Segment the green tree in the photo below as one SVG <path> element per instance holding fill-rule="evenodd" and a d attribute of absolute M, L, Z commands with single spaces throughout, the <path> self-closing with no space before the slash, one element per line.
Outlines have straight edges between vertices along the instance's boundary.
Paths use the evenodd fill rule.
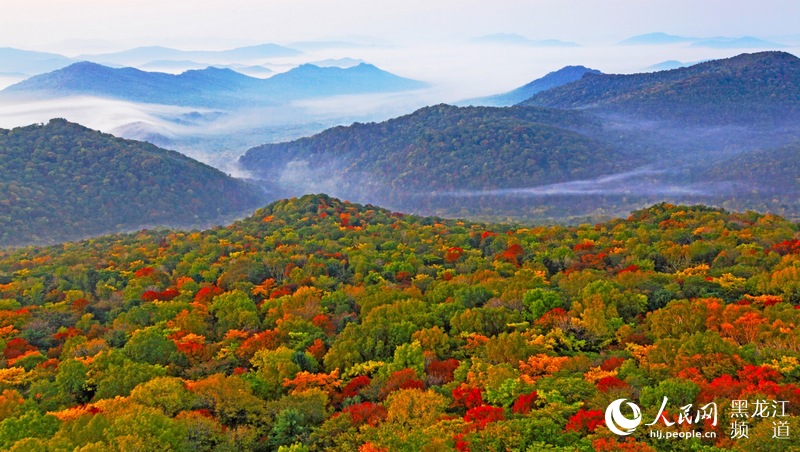
<path fill-rule="evenodd" d="M 217 332 L 221 337 L 226 332 L 233 329 L 237 329 L 249 331 L 254 331 L 258 329 L 260 325 L 260 319 L 258 314 L 258 310 L 253 300 L 240 290 L 224 293 L 215 297 L 209 307 L 209 311 L 214 315 L 217 321 Z"/>
<path fill-rule="evenodd" d="M 263 395 L 268 398 L 276 398 L 285 392 L 283 381 L 287 379 L 292 380 L 303 369 L 293 360 L 295 353 L 284 345 L 275 350 L 268 350 L 264 349 L 257 351 L 251 361 L 252 365 L 256 367 L 259 380 L 263 383 Z"/>
<path fill-rule="evenodd" d="M 524 293 L 523 302 L 528 311 L 528 320 L 536 320 L 542 316 L 545 313 L 555 308 L 565 307 L 560 296 L 555 292 L 550 290 L 539 288 L 535 288 Z"/>
<path fill-rule="evenodd" d="M 142 363 L 155 364 L 164 366 L 180 360 L 178 349 L 174 342 L 166 338 L 164 330 L 159 327 L 147 327 L 149 328 L 140 329 L 135 332 L 128 341 L 123 348 L 125 355 L 134 361 Z"/>

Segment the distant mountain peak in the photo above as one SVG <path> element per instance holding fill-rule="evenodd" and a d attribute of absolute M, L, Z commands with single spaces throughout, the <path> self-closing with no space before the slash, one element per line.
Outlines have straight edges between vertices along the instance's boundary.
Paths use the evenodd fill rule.
<path fill-rule="evenodd" d="M 88 70 L 112 70 L 112 68 L 96 63 L 88 61 L 80 61 L 76 62 L 54 72 L 79 71 Z"/>
<path fill-rule="evenodd" d="M 724 48 L 735 49 L 735 48 L 748 49 L 774 49 L 788 47 L 785 45 L 750 36 L 732 37 L 721 36 L 708 38 L 688 37 L 672 35 L 661 32 L 655 32 L 634 36 L 619 42 L 618 45 L 663 45 L 680 44 L 684 43 L 689 44 L 693 47 Z"/>
<path fill-rule="evenodd" d="M 693 42 L 699 38 L 686 37 L 673 35 L 662 32 L 654 32 L 635 36 L 626 39 L 618 43 L 620 45 L 661 45 L 682 43 Z"/>
<path fill-rule="evenodd" d="M 224 50 L 182 50 L 159 46 L 137 47 L 118 52 L 90 55 L 83 55 L 79 58 L 107 64 L 116 64 L 125 66 L 145 64 L 151 61 L 162 60 L 193 60 L 224 64 L 268 58 L 295 56 L 303 53 L 297 50 L 271 43 L 255 45 Z"/>
<path fill-rule="evenodd" d="M 683 69 L 711 67 L 748 67 L 765 68 L 775 65 L 787 65 L 787 67 L 800 66 L 800 58 L 788 52 L 777 50 L 770 50 L 751 53 L 743 53 L 730 58 L 706 61 Z"/>
<path fill-rule="evenodd" d="M 428 86 L 422 82 L 401 77 L 382 70 L 366 62 L 350 68 L 322 67 L 311 64 L 305 64 L 267 79 L 261 79 L 248 76 L 229 68 L 210 67 L 189 70 L 177 75 L 159 72 L 148 72 L 129 67 L 116 69 L 90 62 L 80 62 L 59 70 L 33 77 L 6 88 L 3 92 L 7 95 L 45 97 L 63 97 L 73 95 L 90 95 L 138 102 L 171 105 L 210 107 L 253 105 L 271 105 L 292 100 L 348 94 L 359 94 L 403 91 L 422 88 Z"/>
<path fill-rule="evenodd" d="M 574 42 L 564 41 L 553 39 L 547 39 L 537 40 L 531 39 L 516 33 L 495 33 L 481 36 L 471 39 L 472 42 L 479 43 L 501 44 L 520 45 L 539 47 L 579 47 L 580 45 Z"/>
<path fill-rule="evenodd" d="M 521 105 L 575 109 L 591 109 L 599 112 L 627 114 L 647 119 L 664 119 L 674 121 L 702 123 L 729 123 L 778 120 L 785 121 L 800 113 L 800 58 L 783 51 L 766 51 L 739 55 L 727 59 L 713 60 L 681 68 L 649 73 L 621 75 L 595 75 L 584 78 L 574 83 L 539 93 Z"/>
<path fill-rule="evenodd" d="M 468 100 L 460 103 L 462 105 L 505 106 L 510 106 L 521 102 L 540 92 L 576 81 L 588 74 L 600 74 L 600 71 L 582 66 L 579 65 L 575 66 L 566 66 L 558 70 L 549 73 L 542 77 L 513 90 L 505 93 L 491 96 Z"/>
<path fill-rule="evenodd" d="M 723 37 L 718 37 L 700 40 L 697 40 L 691 44 L 694 47 L 701 47 L 729 49 L 775 49 L 788 47 L 786 45 L 750 36 L 744 36 L 735 38 Z"/>

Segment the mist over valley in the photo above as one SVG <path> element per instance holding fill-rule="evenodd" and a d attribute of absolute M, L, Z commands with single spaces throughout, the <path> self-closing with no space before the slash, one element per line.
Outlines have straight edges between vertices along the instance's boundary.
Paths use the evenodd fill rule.
<path fill-rule="evenodd" d="M 605 44 L 529 39 L 521 35 L 495 34 L 431 45 L 360 44 L 339 40 L 306 42 L 297 46 L 262 44 L 215 50 L 180 50 L 159 45 L 68 57 L 42 52 L 6 52 L 28 62 L 25 70 L 37 73 L 0 91 L 0 126 L 9 128 L 63 118 L 97 130 L 175 150 L 262 187 L 268 200 L 322 192 L 346 199 L 419 214 L 526 221 L 580 221 L 619 216 L 659 201 L 709 203 L 736 209 L 771 209 L 794 218 L 798 213 L 790 199 L 798 192 L 790 182 L 771 189 L 741 173 L 721 175 L 718 169 L 753 151 L 769 160 L 796 145 L 800 131 L 798 124 L 797 58 L 788 52 L 742 53 L 736 46 L 762 47 L 764 41 L 726 39 L 730 46 L 706 45 L 707 40 L 654 33 Z"/>

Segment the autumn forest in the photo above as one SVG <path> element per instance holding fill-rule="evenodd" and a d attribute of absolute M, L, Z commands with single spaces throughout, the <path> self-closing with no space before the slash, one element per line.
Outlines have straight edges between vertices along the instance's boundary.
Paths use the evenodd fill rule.
<path fill-rule="evenodd" d="M 492 451 L 790 450 L 800 445 L 800 337 L 800 235 L 798 225 L 769 214 L 735 213 L 706 207 L 659 204 L 614 221 L 576 226 L 513 226 L 404 215 L 319 194 L 270 203 L 245 220 L 204 231 L 148 230 L 47 247 L 7 249 L 0 254 L 0 448 L 14 451 L 67 450 Z M 624 437 L 610 432 L 603 417 L 607 406 L 621 397 L 639 404 L 644 420 L 663 420 Z M 783 410 L 732 418 L 741 407 L 731 401 L 778 404 Z M 714 403 L 716 418 L 687 423 L 683 413 Z M 666 440 L 655 437 L 656 428 L 663 433 L 694 432 L 700 437 Z M 736 436 L 732 422 L 747 421 L 747 436 Z"/>
<path fill-rule="evenodd" d="M 215 14 L 210 1 L 159 13 L 167 2 L 140 0 L 119 10 L 115 2 L 99 2 L 89 18 L 103 9 L 126 19 L 147 10 L 147 31 L 159 20 L 180 24 L 186 8 L 203 12 L 203 31 L 213 22 L 237 24 L 237 30 L 203 48 L 199 42 L 66 55 L 0 46 L 0 450 L 18 452 L 188 451 L 331 452 L 800 452 L 800 57 L 800 34 L 782 44 L 750 37 L 705 39 L 653 33 L 597 46 L 504 33 L 435 44 L 419 35 L 420 48 L 396 46 L 388 41 L 307 41 L 279 44 L 236 39 L 242 21 L 222 17 L 252 10 L 259 33 L 271 33 L 285 22 L 300 31 L 296 17 L 273 15 L 282 8 L 308 8 L 308 2 L 228 2 Z M 457 21 L 451 10 L 434 21 L 434 4 L 381 4 L 379 16 L 415 17 L 440 31 Z M 491 14 L 520 14 L 526 29 L 541 29 L 547 2 L 516 2 L 516 8 L 492 8 Z M 318 26 L 364 17 L 335 2 L 316 2 L 339 9 Z M 5 14 L 15 23 L 0 28 L 20 35 L 28 27 L 22 14 Z M 600 69 L 568 65 L 548 73 L 544 67 L 576 60 Z M 649 17 L 660 3 L 679 10 L 675 0 L 646 2 Z M 459 15 L 467 11 L 484 2 L 459 2 Z M 472 11 L 475 24 L 493 22 Z"/>

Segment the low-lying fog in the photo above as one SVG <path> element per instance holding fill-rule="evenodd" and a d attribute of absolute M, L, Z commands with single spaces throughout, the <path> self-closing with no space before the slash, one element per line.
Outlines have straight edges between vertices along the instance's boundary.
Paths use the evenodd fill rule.
<path fill-rule="evenodd" d="M 397 75 L 429 82 L 431 88 L 410 92 L 373 95 L 341 96 L 296 102 L 282 107 L 229 111 L 142 104 L 82 96 L 51 100 L 13 101 L 0 98 L 0 127 L 9 128 L 47 121 L 54 117 L 61 117 L 88 127 L 128 138 L 147 140 L 163 147 L 174 149 L 235 175 L 244 175 L 235 168 L 235 159 L 251 147 L 264 143 L 290 140 L 315 133 L 335 125 L 347 125 L 353 122 L 380 121 L 411 112 L 420 107 L 440 103 L 455 103 L 460 100 L 506 92 L 568 65 L 582 65 L 609 73 L 647 72 L 649 67 L 668 60 L 690 63 L 711 59 L 722 58 L 763 49 L 716 49 L 684 45 L 634 46 L 612 45 L 601 47 L 540 47 L 524 45 L 460 43 L 446 45 L 431 45 L 410 47 L 370 46 L 350 48 L 316 48 L 296 57 L 286 57 L 269 61 L 232 61 L 228 64 L 258 64 L 279 73 L 302 63 L 350 58 L 363 60 Z M 18 81 L 19 74 L 0 77 L 0 85 Z M 800 47 L 789 49 L 797 54 Z"/>

